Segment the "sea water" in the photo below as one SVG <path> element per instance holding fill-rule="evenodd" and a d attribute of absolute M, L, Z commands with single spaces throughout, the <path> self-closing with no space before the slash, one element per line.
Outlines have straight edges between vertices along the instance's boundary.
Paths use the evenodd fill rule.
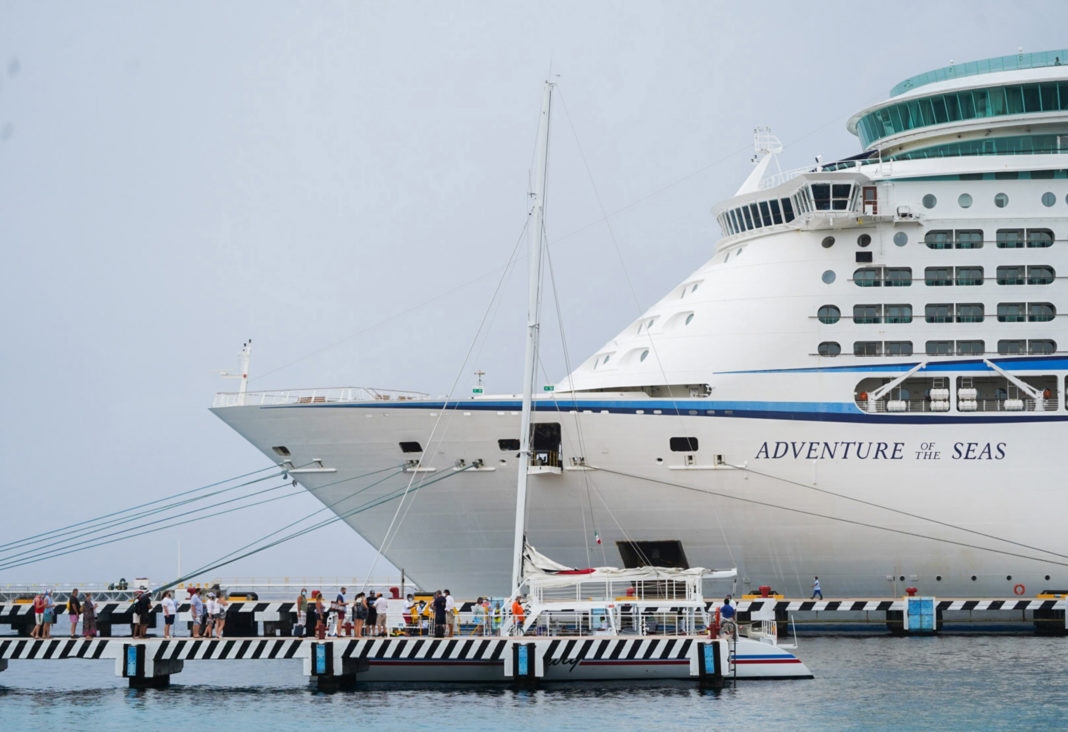
<path fill-rule="evenodd" d="M 739 682 L 721 690 L 703 692 L 688 682 L 653 684 L 615 683 L 555 685 L 527 692 L 492 686 L 441 686 L 433 689 L 373 685 L 351 692 L 321 694 L 307 684 L 299 661 L 188 661 L 167 690 L 129 690 L 125 679 L 114 677 L 114 661 L 11 661 L 8 670 L 0 673 L 0 730 L 67 728 L 110 730 L 210 729 L 214 730 L 365 729 L 438 729 L 460 726 L 493 730 L 706 729 L 710 728 L 755 729 L 1051 729 L 1068 727 L 1068 639 L 1026 636 L 971 636 L 911 637 L 803 637 L 797 652 L 816 676 L 811 680 Z"/>

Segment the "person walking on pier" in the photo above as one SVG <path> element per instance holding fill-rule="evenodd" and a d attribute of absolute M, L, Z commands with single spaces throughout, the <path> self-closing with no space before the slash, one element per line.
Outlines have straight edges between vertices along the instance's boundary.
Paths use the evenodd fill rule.
<path fill-rule="evenodd" d="M 172 637 L 172 631 L 176 610 L 176 605 L 172 596 L 172 592 L 168 590 L 164 592 L 162 603 L 162 610 L 164 617 L 164 638 L 168 639 Z"/>
<path fill-rule="evenodd" d="M 138 638 L 145 638 L 147 634 L 147 629 L 151 608 L 151 599 L 149 591 L 142 591 L 134 603 L 133 612 L 134 628 L 133 637 Z"/>
<path fill-rule="evenodd" d="M 450 637 L 454 636 L 456 620 L 456 610 L 455 601 L 448 589 L 444 589 L 444 593 L 446 606 L 446 636 Z"/>
<path fill-rule="evenodd" d="M 92 594 L 87 592 L 82 603 L 82 632 L 84 637 L 89 638 L 96 637 L 97 633 L 96 624 L 96 605 L 92 598 Z"/>
<path fill-rule="evenodd" d="M 522 603 L 523 595 L 517 595 L 512 606 L 512 613 L 516 635 L 522 635 L 525 616 L 524 608 Z"/>
<path fill-rule="evenodd" d="M 366 633 L 369 637 L 375 635 L 377 623 L 377 610 L 375 603 L 377 598 L 375 593 L 372 589 L 367 596 L 367 608 Z"/>
<path fill-rule="evenodd" d="M 82 611 L 81 601 L 78 595 L 78 588 L 73 588 L 67 602 L 67 610 L 71 626 L 70 638 L 76 637 L 77 633 L 77 627 Z"/>
<path fill-rule="evenodd" d="M 31 631 L 30 636 L 35 639 L 43 637 L 44 614 L 45 606 L 45 599 L 43 593 L 39 593 L 34 597 L 33 606 L 35 618 L 35 628 Z"/>
<path fill-rule="evenodd" d="M 823 595 L 821 590 L 820 583 L 818 576 L 814 576 L 813 589 L 813 593 L 811 599 L 817 599 L 823 600 Z"/>
<path fill-rule="evenodd" d="M 200 592 L 199 588 L 194 588 L 190 596 L 190 611 L 192 619 L 191 626 L 192 638 L 201 638 L 201 626 L 205 609 L 203 601 L 200 596 Z"/>

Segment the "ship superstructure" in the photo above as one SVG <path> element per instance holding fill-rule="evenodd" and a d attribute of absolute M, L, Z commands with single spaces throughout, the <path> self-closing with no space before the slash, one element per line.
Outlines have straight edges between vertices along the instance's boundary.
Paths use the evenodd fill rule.
<path fill-rule="evenodd" d="M 713 209 L 724 235 L 711 258 L 536 401 L 527 531 L 530 542 L 565 564 L 738 565 L 743 584 L 802 592 L 815 574 L 836 595 L 887 595 L 915 586 L 938 596 L 1030 594 L 1068 582 L 1068 546 L 1060 530 L 1057 447 L 1067 435 L 1068 315 L 1068 66 L 1068 51 L 1050 51 L 949 66 L 899 83 L 887 100 L 853 115 L 847 127 L 861 139 L 862 154 L 787 174 L 766 175 L 771 148 L 735 196 Z M 508 591 L 520 426 L 518 396 L 477 396 L 452 402 L 416 394 L 348 390 L 218 394 L 213 410 L 420 583 L 449 586 L 461 596 Z"/>

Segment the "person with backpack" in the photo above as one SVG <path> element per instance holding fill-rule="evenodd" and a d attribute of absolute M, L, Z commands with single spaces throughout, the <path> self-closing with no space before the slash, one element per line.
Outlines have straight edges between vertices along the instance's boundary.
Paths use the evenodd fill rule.
<path fill-rule="evenodd" d="M 43 635 L 38 637 L 50 638 L 51 628 L 55 621 L 55 613 L 56 605 L 52 596 L 51 589 L 45 591 L 44 600 Z"/>
<path fill-rule="evenodd" d="M 148 621 L 151 609 L 151 600 L 149 591 L 142 591 L 134 604 L 134 619 L 135 623 L 133 637 L 138 638 L 145 638 L 147 634 Z"/>
<path fill-rule="evenodd" d="M 82 604 L 78 594 L 79 592 L 77 588 L 73 588 L 67 602 L 67 610 L 71 626 L 70 638 L 76 637 L 76 630 L 82 611 Z"/>

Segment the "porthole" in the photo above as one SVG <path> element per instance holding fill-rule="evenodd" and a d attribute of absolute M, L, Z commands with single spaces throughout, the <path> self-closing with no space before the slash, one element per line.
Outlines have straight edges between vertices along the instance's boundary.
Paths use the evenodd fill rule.
<path fill-rule="evenodd" d="M 942 581 L 942 577 L 941 575 L 937 575 L 935 580 L 939 582 Z"/>
<path fill-rule="evenodd" d="M 639 359 L 642 363 L 647 358 L 649 354 L 649 350 L 645 349 L 641 354 L 639 358 Z"/>
<path fill-rule="evenodd" d="M 835 281 L 836 275 L 833 270 L 827 270 L 823 272 L 821 279 L 826 284 L 830 284 Z"/>
<path fill-rule="evenodd" d="M 1051 578 L 1051 576 L 1049 575 L 1045 575 L 1044 579 L 1047 581 L 1049 581 Z"/>
<path fill-rule="evenodd" d="M 606 364 L 609 362 L 611 354 L 606 354 L 603 360 L 603 363 Z"/>
<path fill-rule="evenodd" d="M 974 575 L 972 575 L 970 579 L 974 582 L 975 581 L 977 580 L 977 577 Z"/>
<path fill-rule="evenodd" d="M 691 288 L 690 290 L 691 294 L 695 292 L 698 289 L 699 283 L 694 283 Z"/>
<path fill-rule="evenodd" d="M 694 313 L 690 313 L 686 318 L 684 322 L 685 325 L 688 325 L 693 321 L 694 317 Z"/>
<path fill-rule="evenodd" d="M 896 246 L 903 246 L 907 244 L 908 240 L 908 234 L 902 231 L 894 233 L 893 241 Z"/>
<path fill-rule="evenodd" d="M 841 315 L 838 307 L 831 305 L 824 305 L 819 308 L 818 313 L 818 318 L 822 324 L 836 324 L 840 319 Z"/>
<path fill-rule="evenodd" d="M 922 199 L 922 204 L 925 208 L 930 209 L 934 208 L 937 203 L 937 198 L 932 194 L 925 194 Z"/>
<path fill-rule="evenodd" d="M 1007 206 L 1009 199 L 1006 193 L 999 193 L 995 195 L 994 200 L 995 205 L 999 208 L 1003 208 Z"/>
<path fill-rule="evenodd" d="M 1042 195 L 1041 200 L 1043 205 L 1047 207 L 1052 207 L 1056 202 L 1056 196 L 1051 192 L 1047 192 Z"/>
<path fill-rule="evenodd" d="M 821 244 L 823 248 L 829 248 L 833 246 L 835 242 L 835 238 L 832 236 L 827 236 L 822 240 Z"/>
<path fill-rule="evenodd" d="M 839 343 L 835 342 L 821 342 L 818 347 L 818 354 L 821 356 L 838 356 L 841 352 L 841 347 Z"/>
<path fill-rule="evenodd" d="M 962 193 L 958 198 L 958 205 L 962 208 L 970 208 L 973 202 L 973 199 L 971 195 L 967 193 Z"/>
<path fill-rule="evenodd" d="M 906 578 L 904 577 L 906 576 L 899 576 L 899 581 L 904 582 Z"/>
<path fill-rule="evenodd" d="M 1012 577 L 1011 575 L 1007 575 L 1006 577 L 1006 581 L 1012 581 Z"/>
<path fill-rule="evenodd" d="M 863 247 L 868 247 L 871 243 L 871 236 L 865 233 L 858 236 L 857 241 L 858 246 Z"/>

